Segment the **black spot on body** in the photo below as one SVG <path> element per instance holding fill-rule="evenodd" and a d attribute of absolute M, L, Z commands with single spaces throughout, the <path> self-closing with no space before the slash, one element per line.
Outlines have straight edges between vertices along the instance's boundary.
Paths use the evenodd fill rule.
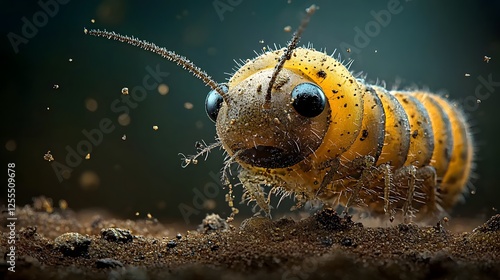
<path fill-rule="evenodd" d="M 419 134 L 418 130 L 414 130 L 412 134 L 412 136 L 415 140 L 417 138 Z"/>
<path fill-rule="evenodd" d="M 327 77 L 327 73 L 325 71 L 321 70 L 317 72 L 316 75 L 320 78 L 326 79 L 325 78 Z"/>
<path fill-rule="evenodd" d="M 363 141 L 368 137 L 368 130 L 362 130 L 361 138 L 358 140 Z"/>

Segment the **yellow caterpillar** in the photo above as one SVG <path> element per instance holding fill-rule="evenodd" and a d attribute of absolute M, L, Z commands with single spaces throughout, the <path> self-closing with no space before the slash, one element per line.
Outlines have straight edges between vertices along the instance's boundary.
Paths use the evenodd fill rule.
<path fill-rule="evenodd" d="M 238 68 L 227 84 L 219 84 L 184 57 L 150 43 L 111 32 L 96 30 L 84 30 L 88 34 L 121 41 L 152 51 L 183 66 L 212 88 L 206 99 L 206 109 L 209 116 L 215 123 L 219 142 L 202 150 L 200 154 L 220 144 L 230 157 L 230 162 L 237 162 L 242 168 L 238 176 L 245 190 L 244 200 L 254 201 L 265 213 L 270 214 L 269 194 L 294 195 L 300 207 L 306 201 L 318 199 L 327 205 L 364 208 L 374 213 L 384 213 L 392 216 L 399 209 L 406 218 L 418 212 L 424 218 L 450 209 L 459 199 L 467 184 L 472 167 L 474 151 L 468 126 L 461 112 L 451 103 L 438 95 L 421 91 L 389 91 L 379 86 L 372 86 L 354 77 L 342 63 L 328 55 L 310 48 L 298 48 L 297 42 L 315 8 L 308 8 L 308 15 L 287 48 L 266 52 Z M 230 189 L 230 204 L 232 207 L 232 194 Z"/>

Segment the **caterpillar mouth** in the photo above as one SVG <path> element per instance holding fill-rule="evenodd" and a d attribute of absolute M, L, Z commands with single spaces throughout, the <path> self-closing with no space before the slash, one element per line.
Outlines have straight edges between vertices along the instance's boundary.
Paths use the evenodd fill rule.
<path fill-rule="evenodd" d="M 271 146 L 264 146 L 258 145 L 258 146 L 251 148 L 246 149 L 239 153 L 239 159 L 253 166 L 265 168 L 281 168 L 288 167 L 294 165 L 299 162 L 304 158 L 302 154 L 296 153 L 291 153 L 279 148 Z"/>

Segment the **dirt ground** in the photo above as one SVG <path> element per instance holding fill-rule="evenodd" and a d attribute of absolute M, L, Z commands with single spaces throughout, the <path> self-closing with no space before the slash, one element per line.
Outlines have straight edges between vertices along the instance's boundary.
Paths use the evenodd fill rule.
<path fill-rule="evenodd" d="M 175 228 L 165 226 L 154 219 L 124 220 L 109 219 L 65 209 L 53 208 L 37 203 L 16 209 L 15 250 L 15 272 L 9 272 L 9 234 L 8 221 L 1 224 L 0 252 L 3 257 L 0 266 L 0 279 L 165 279 L 260 279 L 264 278 L 281 279 L 500 279 L 500 215 L 493 216 L 482 225 L 469 232 L 449 231 L 447 224 L 424 227 L 411 224 L 397 224 L 387 227 L 370 227 L 339 216 L 331 209 L 323 210 L 305 219 L 294 219 L 288 218 L 273 220 L 257 217 L 229 224 L 216 215 L 207 216 L 201 223 L 198 229 L 178 233 Z M 5 210 L 2 214 L 2 220 L 7 221 L 8 214 Z"/>

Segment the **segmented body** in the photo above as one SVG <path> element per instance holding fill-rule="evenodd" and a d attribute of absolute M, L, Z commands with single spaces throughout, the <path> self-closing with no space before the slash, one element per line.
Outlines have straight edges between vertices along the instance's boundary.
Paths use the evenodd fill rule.
<path fill-rule="evenodd" d="M 406 219 L 418 212 L 422 218 L 437 215 L 451 208 L 462 196 L 467 187 L 473 164 L 474 148 L 468 125 L 461 111 L 443 97 L 423 91 L 388 91 L 382 87 L 368 84 L 354 77 L 342 63 L 328 55 L 310 48 L 296 48 L 300 35 L 317 7 L 313 5 L 306 10 L 307 14 L 286 49 L 266 52 L 240 66 L 226 85 L 216 83 L 206 73 L 184 57 L 149 42 L 111 32 L 84 29 L 84 33 L 128 43 L 153 52 L 182 66 L 212 88 L 206 99 L 207 114 L 216 124 L 218 143 L 201 147 L 198 155 L 185 157 L 184 167 L 220 144 L 230 157 L 226 165 L 236 162 L 242 167 L 239 177 L 245 190 L 244 201 L 254 201 L 264 213 L 270 214 L 270 194 L 294 195 L 300 205 L 310 200 L 319 200 L 330 206 L 360 207 L 374 213 L 394 215 L 400 209 Z M 232 188 L 229 188 L 228 200 L 234 214 L 238 211 L 232 205 Z"/>
<path fill-rule="evenodd" d="M 262 88 L 266 88 L 269 76 L 284 50 L 267 52 L 241 66 L 228 83 L 228 95 L 232 102 L 222 104 L 217 119 L 217 132 L 224 148 L 243 168 L 239 177 L 246 191 L 246 199 L 256 202 L 265 212 L 269 212 L 269 198 L 266 192 L 294 195 L 300 203 L 317 198 L 328 204 L 361 207 L 376 213 L 393 213 L 400 209 L 406 215 L 418 212 L 423 215 L 435 214 L 451 208 L 460 198 L 466 187 L 471 171 L 474 151 L 468 125 L 462 113 L 451 103 L 439 95 L 421 91 L 388 91 L 382 87 L 369 85 L 362 80 L 355 78 L 343 64 L 325 53 L 306 48 L 297 48 L 286 63 L 273 89 L 272 108 L 266 108 Z M 319 86 L 326 96 L 328 103 L 324 113 L 314 118 L 304 118 L 293 112 L 290 88 L 305 81 Z M 282 157 L 267 147 L 276 147 L 280 154 L 295 153 L 294 156 Z"/>

